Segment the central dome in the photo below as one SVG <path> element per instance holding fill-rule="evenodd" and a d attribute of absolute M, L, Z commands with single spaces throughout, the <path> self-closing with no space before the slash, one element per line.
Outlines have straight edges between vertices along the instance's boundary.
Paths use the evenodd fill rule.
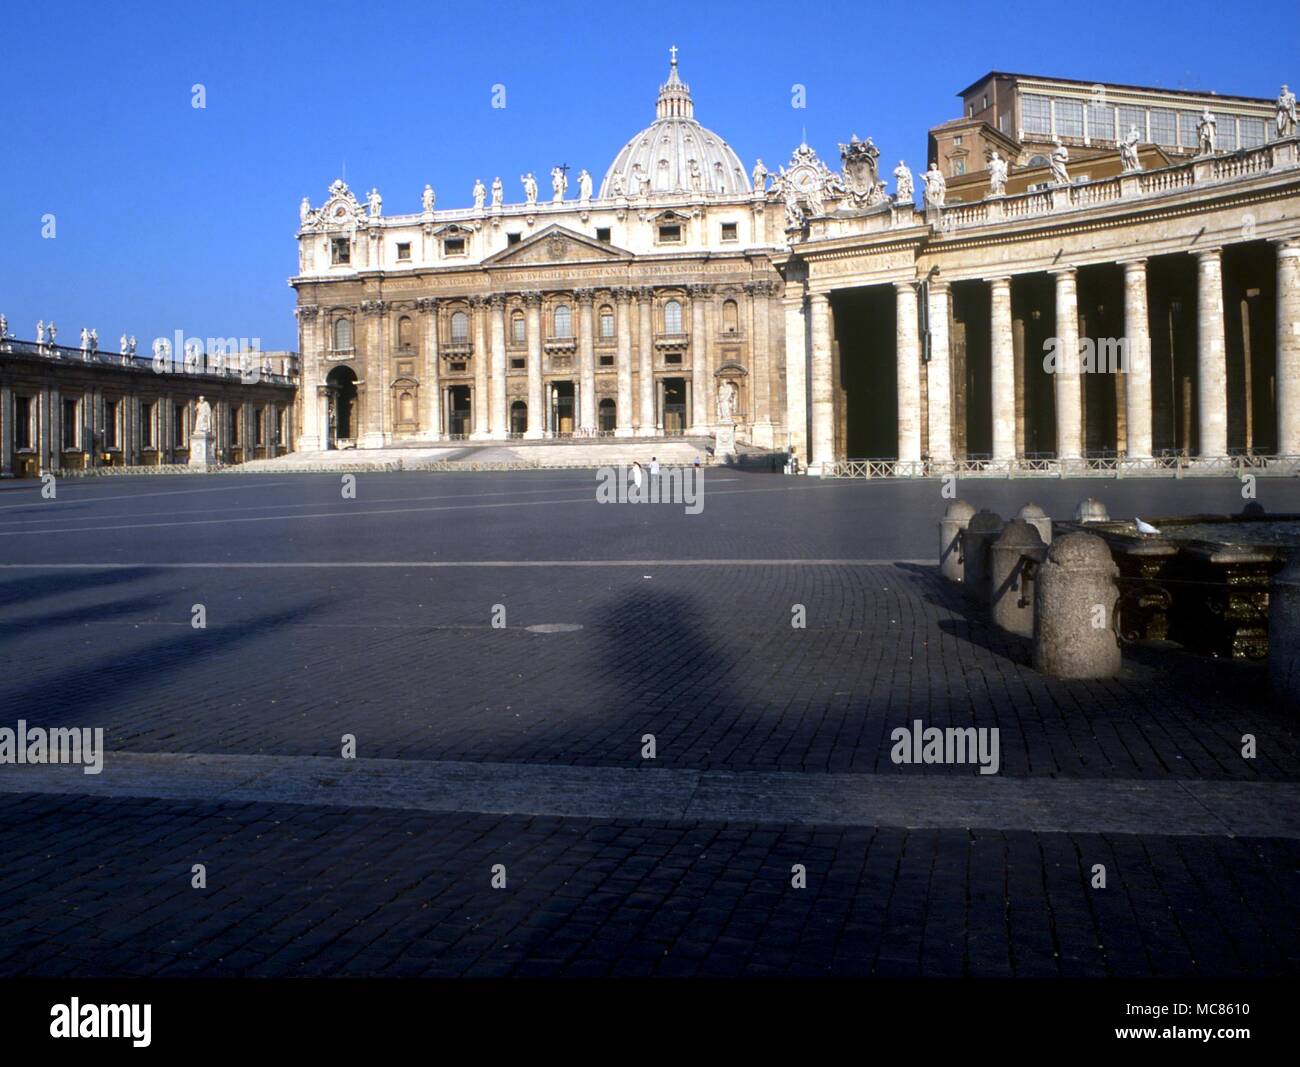
<path fill-rule="evenodd" d="M 691 193 L 698 191 L 706 195 L 731 195 L 751 192 L 751 183 L 738 156 L 725 140 L 696 121 L 689 87 L 679 79 L 674 48 L 668 80 L 659 89 L 655 122 L 627 142 L 606 172 L 599 194 L 601 198 L 612 198 L 620 195 L 637 196 L 643 175 L 649 178 L 651 194 Z"/>

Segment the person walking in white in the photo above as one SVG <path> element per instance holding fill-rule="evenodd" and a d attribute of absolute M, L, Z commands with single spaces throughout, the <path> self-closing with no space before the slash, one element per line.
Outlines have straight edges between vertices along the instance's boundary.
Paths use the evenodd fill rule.
<path fill-rule="evenodd" d="M 652 478 L 657 478 L 660 473 L 660 466 L 657 457 L 652 457 L 650 465 L 650 474 Z"/>

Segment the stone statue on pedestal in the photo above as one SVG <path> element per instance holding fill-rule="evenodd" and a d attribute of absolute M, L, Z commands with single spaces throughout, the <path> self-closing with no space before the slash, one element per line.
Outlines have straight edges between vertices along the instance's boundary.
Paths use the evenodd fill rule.
<path fill-rule="evenodd" d="M 582 169 L 578 177 L 579 191 L 579 199 L 582 201 L 590 201 L 592 192 L 592 179 L 587 169 Z"/>
<path fill-rule="evenodd" d="M 719 420 L 724 423 L 733 423 L 737 396 L 737 389 L 733 382 L 725 381 L 719 387 L 717 403 Z"/>
<path fill-rule="evenodd" d="M 210 404 L 206 400 L 204 396 L 200 395 L 196 403 L 194 429 L 194 434 L 201 434 L 210 433 L 212 428 L 212 414 Z"/>
<path fill-rule="evenodd" d="M 479 210 L 483 209 L 487 191 L 481 180 L 476 178 L 472 192 L 475 210 Z"/>
<path fill-rule="evenodd" d="M 563 168 L 557 166 L 552 168 L 551 174 L 553 194 L 553 202 L 557 203 L 562 201 L 567 190 L 568 186 L 567 174 Z"/>
<path fill-rule="evenodd" d="M 1008 172 L 1008 164 L 1006 160 L 1002 159 L 997 151 L 993 151 L 989 164 L 990 182 L 990 195 L 1000 197 L 1005 195 Z"/>
<path fill-rule="evenodd" d="M 892 171 L 896 184 L 896 191 L 895 200 L 901 203 L 911 202 L 914 198 L 914 185 L 912 173 L 904 161 L 900 160 L 898 166 Z"/>
<path fill-rule="evenodd" d="M 524 188 L 526 204 L 533 205 L 536 203 L 538 194 L 538 186 L 536 180 L 531 172 L 520 177 Z"/>
<path fill-rule="evenodd" d="M 491 203 L 492 207 L 500 207 L 503 203 L 503 183 L 498 175 L 492 184 Z"/>
<path fill-rule="evenodd" d="M 433 213 L 436 201 L 436 195 L 430 184 L 426 184 L 422 193 L 421 199 L 423 212 L 427 214 Z"/>
<path fill-rule="evenodd" d="M 1277 102 L 1276 126 L 1278 138 L 1288 138 L 1296 135 L 1297 129 L 1297 99 L 1295 94 L 1289 90 L 1287 85 L 1283 83 Z"/>
<path fill-rule="evenodd" d="M 1217 148 L 1217 121 L 1207 106 L 1204 110 L 1198 124 L 1198 133 L 1199 155 L 1205 155 L 1213 154 Z"/>
<path fill-rule="evenodd" d="M 946 181 L 936 162 L 932 161 L 929 168 L 922 176 L 925 186 L 924 198 L 927 208 L 936 208 L 943 207 L 946 196 Z"/>
<path fill-rule="evenodd" d="M 1053 182 L 1059 184 L 1069 184 L 1069 176 L 1066 164 L 1069 159 L 1068 150 L 1058 138 L 1054 138 L 1054 147 L 1051 153 L 1049 165 Z"/>
<path fill-rule="evenodd" d="M 1129 133 L 1117 143 L 1120 151 L 1123 172 L 1128 173 L 1142 169 L 1138 156 L 1138 146 L 1140 142 L 1140 133 L 1134 123 L 1130 128 Z"/>
<path fill-rule="evenodd" d="M 369 217 L 380 217 L 382 210 L 382 198 L 377 189 L 373 187 L 368 196 Z"/>
<path fill-rule="evenodd" d="M 36 343 L 38 346 L 44 344 L 46 330 L 44 320 L 39 320 L 36 327 Z"/>
<path fill-rule="evenodd" d="M 755 194 L 761 195 L 766 192 L 767 180 L 769 173 L 761 158 L 758 158 L 754 167 L 752 174 L 752 180 Z"/>

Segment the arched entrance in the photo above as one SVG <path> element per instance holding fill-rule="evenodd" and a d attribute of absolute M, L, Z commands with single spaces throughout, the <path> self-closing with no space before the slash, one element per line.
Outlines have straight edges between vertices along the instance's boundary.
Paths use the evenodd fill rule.
<path fill-rule="evenodd" d="M 343 442 L 350 443 L 355 441 L 358 435 L 357 418 L 357 380 L 355 372 L 347 365 L 339 365 L 330 371 L 326 380 L 328 391 L 328 447 L 332 448 Z"/>
<path fill-rule="evenodd" d="M 522 437 L 527 428 L 527 404 L 521 400 L 514 400 L 510 407 L 510 435 L 516 437 Z"/>

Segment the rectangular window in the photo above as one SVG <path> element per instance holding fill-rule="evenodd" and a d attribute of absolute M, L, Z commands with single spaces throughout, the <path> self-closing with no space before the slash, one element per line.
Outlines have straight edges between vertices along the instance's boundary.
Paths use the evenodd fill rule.
<path fill-rule="evenodd" d="M 335 265 L 345 265 L 350 264 L 350 240 L 347 238 L 333 238 L 331 241 L 331 262 Z"/>
<path fill-rule="evenodd" d="M 120 428 L 119 424 L 122 410 L 122 405 L 120 401 L 115 399 L 105 399 L 105 433 L 104 444 L 106 449 L 117 449 L 120 445 Z"/>
<path fill-rule="evenodd" d="M 1022 126 L 1025 133 L 1045 135 L 1051 133 L 1050 98 L 1042 96 L 1029 94 L 1021 94 L 1021 112 Z"/>
<path fill-rule="evenodd" d="M 1153 143 L 1164 146 L 1173 147 L 1177 145 L 1176 113 L 1170 110 L 1152 109 L 1150 113 L 1150 135 Z"/>
<path fill-rule="evenodd" d="M 1257 147 L 1263 145 L 1266 138 L 1266 127 L 1264 119 L 1248 117 L 1241 117 L 1239 121 L 1240 129 L 1240 147 L 1245 148 Z"/>
<path fill-rule="evenodd" d="M 468 364 L 464 361 L 452 361 L 448 363 L 450 371 L 455 372 L 464 372 Z"/>
<path fill-rule="evenodd" d="M 615 359 L 613 355 L 603 354 L 599 357 L 600 366 L 607 367 L 614 365 Z"/>
<path fill-rule="evenodd" d="M 1180 146 L 1187 149 L 1195 149 L 1198 145 L 1198 134 L 1199 114 L 1194 112 L 1179 112 L 1179 138 Z"/>
<path fill-rule="evenodd" d="M 511 362 L 511 369 L 516 370 L 520 370 L 525 369 L 526 362 L 524 358 L 516 357 L 512 357 Z"/>
<path fill-rule="evenodd" d="M 397 243 L 397 259 L 400 261 L 411 261 L 411 244 L 408 242 Z"/>
<path fill-rule="evenodd" d="M 682 239 L 682 227 L 678 224 L 663 224 L 658 227 L 658 239 L 660 243 L 681 243 Z"/>
<path fill-rule="evenodd" d="M 1118 111 L 1118 137 L 1121 138 L 1127 135 L 1131 126 L 1136 125 L 1142 143 L 1149 143 L 1149 138 L 1146 119 L 1146 112 L 1144 108 L 1129 106 L 1119 106 Z"/>
<path fill-rule="evenodd" d="M 1116 141 L 1114 118 L 1114 109 L 1109 105 L 1089 103 L 1087 109 L 1088 135 L 1091 141 Z"/>
<path fill-rule="evenodd" d="M 508 246 L 515 245 L 521 241 L 522 234 L 518 232 L 511 232 L 507 234 L 507 242 Z"/>
<path fill-rule="evenodd" d="M 611 242 L 611 228 L 607 227 L 598 227 L 596 230 L 596 240 L 607 243 Z"/>
<path fill-rule="evenodd" d="M 444 242 L 444 254 L 447 256 L 464 255 L 466 250 L 466 242 L 464 238 L 456 237 L 458 238 L 447 238 Z"/>
<path fill-rule="evenodd" d="M 1055 131 L 1057 136 L 1083 138 L 1083 105 L 1080 101 L 1057 98 L 1055 102 Z"/>
<path fill-rule="evenodd" d="M 512 342 L 518 344 L 523 344 L 526 340 L 526 323 L 525 318 L 521 315 L 517 315 L 512 320 Z"/>
<path fill-rule="evenodd" d="M 15 447 L 19 449 L 31 449 L 33 440 L 32 414 L 33 410 L 33 398 L 29 396 L 16 396 L 14 401 L 15 409 Z"/>
<path fill-rule="evenodd" d="M 965 161 L 960 159 L 952 162 L 952 176 L 960 176 L 965 174 Z"/>
<path fill-rule="evenodd" d="M 71 450 L 79 447 L 79 418 L 80 404 L 78 400 L 70 398 L 62 398 L 62 449 Z"/>
<path fill-rule="evenodd" d="M 148 449 L 155 449 L 156 437 L 156 404 L 152 402 L 141 403 L 140 414 L 142 447 Z"/>
<path fill-rule="evenodd" d="M 1238 142 L 1235 116 L 1212 113 L 1217 122 L 1217 149 L 1222 150 L 1234 150 L 1239 147 Z"/>
<path fill-rule="evenodd" d="M 954 146 L 958 146 L 962 145 L 963 141 L 963 135 L 954 135 L 953 142 Z"/>
<path fill-rule="evenodd" d="M 734 222 L 723 222 L 721 225 L 721 240 L 724 242 L 736 242 L 738 239 L 738 224 Z"/>

